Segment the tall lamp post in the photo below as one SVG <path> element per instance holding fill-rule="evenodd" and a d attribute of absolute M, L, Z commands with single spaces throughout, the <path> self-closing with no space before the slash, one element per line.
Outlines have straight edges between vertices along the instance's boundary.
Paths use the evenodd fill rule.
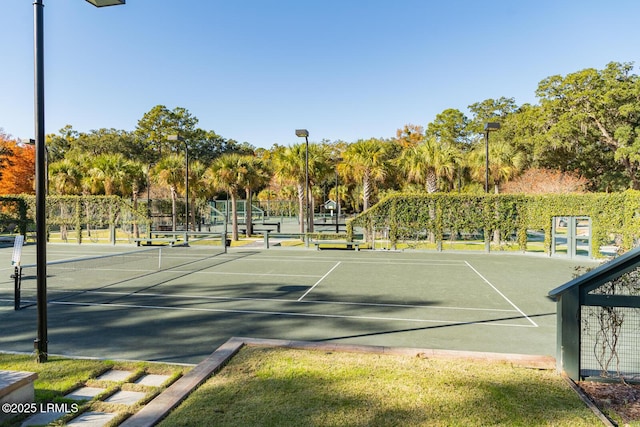
<path fill-rule="evenodd" d="M 308 130 L 304 129 L 298 129 L 294 131 L 297 137 L 304 137 L 306 142 L 305 155 L 305 215 L 307 223 L 306 231 L 308 233 L 312 231 L 311 221 L 309 207 L 310 202 L 309 191 L 309 147 L 308 138 L 309 134 Z"/>
<path fill-rule="evenodd" d="M 34 345 L 38 362 L 46 362 L 48 357 L 47 309 L 46 252 L 46 180 L 45 119 L 44 94 L 44 16 L 43 11 L 44 7 L 43 0 L 33 0 L 34 10 L 34 111 L 36 158 L 36 257 L 37 311 L 37 336 Z M 125 0 L 85 0 L 97 7 L 120 5 L 125 4 Z"/>
<path fill-rule="evenodd" d="M 496 122 L 490 122 L 485 124 L 484 130 L 485 138 L 485 193 L 489 192 L 488 188 L 489 182 L 489 133 L 492 131 L 496 131 L 500 129 L 500 123 Z"/>
<path fill-rule="evenodd" d="M 185 216 L 185 231 L 184 240 L 185 244 L 188 244 L 189 218 L 189 158 L 188 145 L 184 138 L 177 134 L 175 135 L 170 135 L 166 138 L 170 141 L 177 141 L 184 142 L 185 154 Z"/>
<path fill-rule="evenodd" d="M 338 165 L 343 159 L 339 157 L 335 159 L 336 164 L 335 167 L 335 186 L 336 208 L 336 234 L 340 233 L 339 232 L 339 228 L 340 206 L 339 183 Z"/>

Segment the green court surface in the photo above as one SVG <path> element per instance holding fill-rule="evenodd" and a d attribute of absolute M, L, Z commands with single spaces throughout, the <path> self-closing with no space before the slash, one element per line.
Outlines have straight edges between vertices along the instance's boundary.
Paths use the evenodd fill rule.
<path fill-rule="evenodd" d="M 232 336 L 426 348 L 547 355 L 555 355 L 556 304 L 547 298 L 548 291 L 571 279 L 576 265 L 594 265 L 594 261 L 581 261 L 525 255 L 457 253 L 280 249 L 261 250 L 231 249 L 225 255 L 220 247 L 193 246 L 189 248 L 163 248 L 120 260 L 91 260 L 85 269 L 59 269 L 53 265 L 48 268 L 48 314 L 49 352 L 56 354 L 121 359 L 134 359 L 197 363 Z M 14 311 L 11 247 L 0 248 L 0 351 L 32 352 L 37 326 L 35 300 L 35 275 L 25 268 L 20 311 Z M 130 246 L 52 244 L 46 249 L 50 261 L 141 249 Z M 35 245 L 24 246 L 22 264 L 34 263 Z"/>

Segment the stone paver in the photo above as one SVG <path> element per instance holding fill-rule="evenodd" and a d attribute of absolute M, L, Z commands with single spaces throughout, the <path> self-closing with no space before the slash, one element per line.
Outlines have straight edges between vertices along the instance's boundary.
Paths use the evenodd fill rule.
<path fill-rule="evenodd" d="M 112 369 L 104 373 L 95 379 L 105 381 L 119 382 L 124 381 L 134 373 L 130 371 L 120 370 L 116 370 Z"/>
<path fill-rule="evenodd" d="M 82 387 L 64 396 L 73 400 L 80 400 L 78 401 L 86 400 L 90 400 L 97 395 L 105 391 L 106 390 L 102 388 L 90 387 Z"/>
<path fill-rule="evenodd" d="M 156 387 L 160 386 L 171 377 L 168 375 L 148 374 L 143 376 L 136 381 L 136 384 L 147 386 L 151 386 Z"/>
<path fill-rule="evenodd" d="M 38 413 L 26 419 L 21 425 L 21 427 L 38 426 L 47 425 L 57 419 L 62 417 L 66 413 L 60 412 L 44 412 L 42 413 Z"/>
<path fill-rule="evenodd" d="M 128 391 L 118 391 L 108 398 L 103 401 L 110 403 L 114 403 L 128 405 L 133 405 L 146 396 L 146 393 L 142 392 Z"/>
<path fill-rule="evenodd" d="M 114 418 L 117 414 L 113 413 L 97 412 L 87 412 L 80 415 L 72 420 L 66 425 L 70 426 L 81 427 L 101 427 L 105 425 Z"/>

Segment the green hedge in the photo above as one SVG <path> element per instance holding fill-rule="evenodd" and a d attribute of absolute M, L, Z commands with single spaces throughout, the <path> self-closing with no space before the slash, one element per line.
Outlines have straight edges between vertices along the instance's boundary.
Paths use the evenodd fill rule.
<path fill-rule="evenodd" d="M 375 229 L 388 229 L 390 242 L 393 246 L 405 236 L 425 232 L 441 247 L 445 233 L 468 233 L 483 232 L 486 242 L 497 231 L 503 236 L 516 236 L 518 247 L 524 251 L 527 243 L 527 230 L 545 230 L 545 251 L 550 254 L 551 246 L 552 220 L 553 216 L 589 216 L 592 221 L 592 254 L 599 254 L 600 246 L 608 244 L 614 235 L 624 251 L 636 246 L 640 233 L 640 192 L 631 190 L 623 193 L 601 193 L 558 195 L 516 195 L 506 194 L 470 195 L 441 193 L 428 195 L 395 195 L 388 197 L 350 221 L 347 226 L 347 235 L 352 236 L 354 227 L 363 227 L 367 240 L 371 240 Z"/>
<path fill-rule="evenodd" d="M 74 230 L 80 244 L 82 240 L 82 233 L 83 227 L 94 227 L 98 228 L 107 227 L 111 229 L 133 224 L 148 224 L 145 206 L 140 206 L 136 209 L 131 202 L 116 196 L 47 196 L 47 226 L 66 227 L 69 231 Z M 35 195 L 18 195 L 16 196 L 0 196 L 0 231 L 15 231 L 26 236 L 26 232 L 35 230 Z"/>
<path fill-rule="evenodd" d="M 28 209 L 28 203 L 26 199 L 20 196 L 2 196 L 0 199 L 0 233 L 16 233 L 26 235 L 30 223 L 27 215 Z"/>

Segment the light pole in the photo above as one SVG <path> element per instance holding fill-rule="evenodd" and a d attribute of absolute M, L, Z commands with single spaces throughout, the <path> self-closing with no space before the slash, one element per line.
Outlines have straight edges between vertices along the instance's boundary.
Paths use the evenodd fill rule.
<path fill-rule="evenodd" d="M 170 135 L 166 138 L 170 141 L 177 141 L 184 142 L 185 154 L 185 216 L 185 232 L 184 239 L 185 245 L 188 245 L 189 218 L 189 158 L 188 145 L 184 138 L 177 134 L 175 135 Z"/>
<path fill-rule="evenodd" d="M 500 123 L 494 122 L 487 122 L 484 127 L 485 133 L 485 193 L 488 193 L 489 173 L 489 133 L 492 131 L 496 131 L 500 129 Z"/>
<path fill-rule="evenodd" d="M 305 155 L 305 215 L 307 223 L 306 232 L 308 233 L 312 231 L 312 226 L 310 216 L 309 206 L 310 202 L 309 191 L 309 147 L 308 138 L 309 134 L 308 130 L 304 129 L 298 129 L 294 131 L 297 137 L 304 137 L 306 142 Z"/>
<path fill-rule="evenodd" d="M 336 234 L 340 233 L 339 232 L 339 228 L 340 206 L 339 183 L 338 167 L 338 163 L 342 161 L 343 159 L 339 157 L 335 159 L 336 164 L 335 167 L 335 186 L 336 208 Z"/>
<path fill-rule="evenodd" d="M 34 8 L 34 111 L 36 158 L 36 254 L 37 312 L 37 336 L 34 345 L 38 362 L 46 362 L 48 358 L 47 313 L 46 248 L 46 180 L 45 119 L 44 92 L 44 17 L 43 11 L 44 7 L 43 0 L 34 0 L 33 4 Z M 97 7 L 120 5 L 125 4 L 125 0 L 85 0 Z"/>
<path fill-rule="evenodd" d="M 147 196 L 147 233 L 150 240 L 152 237 L 152 211 L 151 207 L 150 188 L 151 184 L 150 177 L 150 171 L 152 167 L 152 163 L 148 163 L 146 174 Z"/>

